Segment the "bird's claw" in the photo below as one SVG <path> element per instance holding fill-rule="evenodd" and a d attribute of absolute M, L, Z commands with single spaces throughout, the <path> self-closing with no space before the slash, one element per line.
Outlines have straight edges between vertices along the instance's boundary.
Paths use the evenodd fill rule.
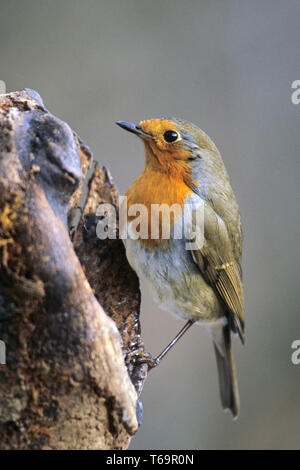
<path fill-rule="evenodd" d="M 132 359 L 133 361 L 135 366 L 146 363 L 148 366 L 149 370 L 155 367 L 160 363 L 159 359 L 155 358 L 149 353 L 140 348 L 137 349 L 127 354 L 126 358 L 126 362 L 131 362 Z"/>
<path fill-rule="evenodd" d="M 141 364 L 144 363 L 145 363 L 149 366 L 148 367 L 149 370 L 159 365 L 160 362 L 158 358 L 153 357 L 150 353 L 144 352 L 138 357 L 137 361 Z"/>

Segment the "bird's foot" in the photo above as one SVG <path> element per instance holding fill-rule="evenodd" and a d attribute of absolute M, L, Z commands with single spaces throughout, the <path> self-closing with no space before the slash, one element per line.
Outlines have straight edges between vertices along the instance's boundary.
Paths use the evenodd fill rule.
<path fill-rule="evenodd" d="M 139 347 L 131 351 L 126 354 L 126 363 L 130 362 L 134 362 L 135 367 L 139 365 L 144 364 L 146 363 L 148 366 L 148 370 L 152 369 L 158 365 L 160 361 L 156 358 L 155 358 L 149 353 L 144 350 L 143 347 Z"/>
<path fill-rule="evenodd" d="M 142 363 L 146 363 L 148 366 L 148 368 L 149 370 L 159 365 L 160 361 L 155 357 L 154 357 L 149 353 L 144 351 L 139 355 L 138 360 L 138 362 L 142 364 Z"/>

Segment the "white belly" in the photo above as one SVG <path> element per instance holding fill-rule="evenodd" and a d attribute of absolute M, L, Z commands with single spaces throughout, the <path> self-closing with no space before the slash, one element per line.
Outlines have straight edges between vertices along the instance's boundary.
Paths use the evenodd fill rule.
<path fill-rule="evenodd" d="M 145 283 L 152 296 L 161 308 L 168 311 L 185 320 L 192 319 L 198 321 L 209 322 L 216 321 L 224 315 L 221 305 L 213 290 L 206 282 L 203 278 L 198 268 L 192 259 L 191 253 L 185 249 L 185 240 L 170 240 L 170 249 L 165 251 L 157 248 L 149 249 L 142 245 L 139 240 L 126 239 L 124 242 L 129 263 L 136 272 L 141 281 Z"/>

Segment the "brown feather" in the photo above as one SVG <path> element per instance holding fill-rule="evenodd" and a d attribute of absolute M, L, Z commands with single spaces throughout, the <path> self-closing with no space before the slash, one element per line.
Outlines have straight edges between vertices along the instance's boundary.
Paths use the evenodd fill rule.
<path fill-rule="evenodd" d="M 243 343 L 244 341 L 244 325 L 243 302 L 243 289 L 239 266 L 235 261 L 229 261 L 221 259 L 212 248 L 204 247 L 191 253 L 202 274 L 205 279 L 215 290 L 225 304 L 228 309 L 228 316 L 230 320 L 231 327 L 233 331 L 238 333 Z"/>

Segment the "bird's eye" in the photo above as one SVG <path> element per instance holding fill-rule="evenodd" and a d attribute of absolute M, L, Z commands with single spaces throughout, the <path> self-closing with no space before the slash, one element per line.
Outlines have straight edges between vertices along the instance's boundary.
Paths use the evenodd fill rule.
<path fill-rule="evenodd" d="M 178 133 L 174 131 L 170 130 L 164 133 L 164 138 L 166 142 L 170 143 L 176 141 L 178 137 Z"/>

